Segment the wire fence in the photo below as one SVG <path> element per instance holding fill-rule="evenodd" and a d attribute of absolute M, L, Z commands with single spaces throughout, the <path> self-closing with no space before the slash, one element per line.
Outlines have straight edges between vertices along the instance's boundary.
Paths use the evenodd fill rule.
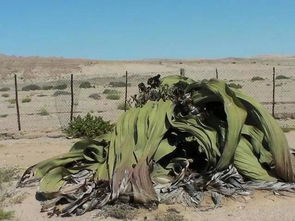
<path fill-rule="evenodd" d="M 190 68 L 183 68 L 179 71 L 161 72 L 152 72 L 132 73 L 117 75 L 110 74 L 103 77 L 97 77 L 87 78 L 80 76 L 69 75 L 57 80 L 51 81 L 41 82 L 16 77 L 7 84 L 0 84 L 0 133 L 11 132 L 18 130 L 27 131 L 51 131 L 60 129 L 67 126 L 72 117 L 80 115 L 84 116 L 88 113 L 98 116 L 102 116 L 106 120 L 115 121 L 124 110 L 126 101 L 130 99 L 130 97 L 138 92 L 137 85 L 142 82 L 147 82 L 147 79 L 157 74 L 164 76 L 181 74 L 196 80 L 216 78 L 224 80 L 232 87 L 240 89 L 260 102 L 277 118 L 283 127 L 295 127 L 295 69 L 284 70 L 276 69 L 263 69 L 249 73 L 249 71 L 238 75 L 232 75 L 233 69 L 229 75 L 228 71 L 221 68 L 215 69 L 207 69 L 200 71 Z"/>

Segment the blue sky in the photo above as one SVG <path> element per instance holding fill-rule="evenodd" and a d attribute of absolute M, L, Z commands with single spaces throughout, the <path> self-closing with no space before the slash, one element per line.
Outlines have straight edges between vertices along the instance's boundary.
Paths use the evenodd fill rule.
<path fill-rule="evenodd" d="M 55 56 L 103 59 L 132 59 L 155 58 L 195 58 L 202 57 L 213 58 L 234 56 L 238 57 L 253 56 L 263 54 L 295 54 L 295 0 L 289 0 L 0 0 L 0 53 L 12 55 L 33 56 Z"/>

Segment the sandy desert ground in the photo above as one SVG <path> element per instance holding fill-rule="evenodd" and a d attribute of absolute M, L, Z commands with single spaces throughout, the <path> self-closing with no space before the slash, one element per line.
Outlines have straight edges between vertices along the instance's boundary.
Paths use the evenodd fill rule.
<path fill-rule="evenodd" d="M 184 67 L 186 75 L 196 80 L 207 79 L 215 77 L 215 69 L 218 68 L 219 78 L 231 82 L 242 85 L 242 90 L 262 102 L 270 102 L 272 98 L 272 66 L 276 67 L 277 75 L 285 75 L 290 79 L 277 80 L 276 85 L 277 94 L 276 98 L 277 102 L 289 102 L 289 104 L 278 103 L 276 107 L 276 114 L 283 119 L 279 121 L 282 126 L 294 128 L 295 124 L 295 92 L 295 56 L 265 56 L 241 59 L 237 58 L 176 60 L 162 59 L 131 61 L 103 61 L 75 59 L 28 57 L 20 57 L 0 55 L 0 88 L 9 87 L 10 91 L 0 91 L 0 168 L 7 167 L 17 168 L 21 171 L 39 161 L 67 151 L 76 140 L 66 139 L 59 129 L 69 122 L 70 95 L 53 96 L 56 90 L 21 91 L 22 87 L 32 83 L 40 86 L 66 83 L 68 87 L 64 91 L 69 91 L 69 75 L 74 73 L 75 104 L 74 109 L 76 115 L 90 112 L 96 115 L 101 115 L 106 119 L 114 121 L 122 111 L 116 107 L 123 101 L 124 93 L 124 88 L 111 88 L 108 84 L 112 81 L 124 81 L 124 74 L 128 69 L 130 86 L 128 90 L 128 96 L 137 92 L 137 84 L 158 73 L 164 76 L 172 74 L 179 74 L 179 69 Z M 164 217 L 176 209 L 186 220 L 295 220 L 295 214 L 294 210 L 295 196 L 276 196 L 269 192 L 260 191 L 251 196 L 234 199 L 223 198 L 223 207 L 203 212 L 201 208 L 197 209 L 187 208 L 180 205 L 160 205 L 158 209 L 153 211 L 138 209 L 135 220 L 144 220 L 145 215 L 148 220 L 153 220 L 157 217 Z M 25 221 L 38 220 L 48 220 L 46 214 L 40 212 L 40 204 L 34 198 L 36 187 L 15 190 L 15 194 L 6 200 L 9 209 L 15 211 L 15 220 Z M 15 104 L 10 100 L 14 98 L 14 73 L 18 76 L 21 119 L 23 131 L 17 132 Z M 105 88 L 117 89 L 122 97 L 118 100 L 108 100 L 102 92 Z M 77 218 L 53 218 L 50 220 L 99 220 L 96 216 L 97 210 Z M 295 131 L 286 134 L 290 146 L 295 146 Z M 88 81 L 96 88 L 79 89 L 79 84 L 84 81 Z M 98 101 L 88 97 L 95 92 L 102 97 Z M 265 80 L 257 81 L 250 80 L 257 75 Z M 46 109 L 49 115 L 40 115 L 41 109 Z M 32 100 L 27 103 L 21 103 L 26 96 Z M 14 191 L 14 182 L 7 188 Z M 267 109 L 271 108 L 270 104 L 265 104 Z M 209 200 L 205 206 L 211 205 Z M 13 200 L 16 196 L 17 200 Z"/>
<path fill-rule="evenodd" d="M 290 193 L 285 196 L 279 196 L 275 195 L 271 192 L 265 191 L 256 191 L 253 195 L 235 198 L 222 198 L 222 207 L 206 211 L 207 208 L 214 205 L 210 200 L 206 200 L 200 208 L 195 209 L 182 206 L 177 204 L 173 205 L 160 205 L 157 210 L 150 211 L 146 209 L 140 209 L 136 210 L 135 220 L 154 220 L 158 217 L 167 218 L 173 212 L 180 218 L 187 220 L 295 220 L 295 213 L 294 209 L 295 199 L 295 195 Z M 14 134 L 14 139 L 8 138 L 0 140 L 0 168 L 8 167 L 17 168 L 21 171 L 34 164 L 40 161 L 51 157 L 61 153 L 67 152 L 73 143 L 78 140 L 67 139 L 59 132 L 51 132 L 49 133 L 26 133 L 22 135 L 18 134 Z M 27 188 L 15 189 L 15 181 L 6 188 L 14 193 L 3 202 L 8 206 L 4 209 L 15 211 L 15 220 L 24 221 L 34 221 L 49 220 L 45 213 L 40 213 L 40 203 L 36 201 L 34 196 L 36 191 L 36 186 Z M 103 218 L 96 217 L 99 211 L 92 211 L 80 217 L 63 218 L 55 217 L 49 219 L 53 221 L 64 220 L 82 220 L 102 220 Z M 286 134 L 289 144 L 295 145 L 295 132 L 293 131 Z M 111 217 L 105 220 L 113 220 Z"/>

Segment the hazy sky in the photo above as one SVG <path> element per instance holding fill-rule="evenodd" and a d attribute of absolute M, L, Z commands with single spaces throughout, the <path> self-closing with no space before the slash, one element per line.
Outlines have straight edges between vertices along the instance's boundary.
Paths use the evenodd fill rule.
<path fill-rule="evenodd" d="M 0 53 L 12 55 L 20 55 L 77 57 L 101 59 L 131 59 L 154 58 L 186 58 L 207 57 L 212 58 L 238 56 L 250 56 L 262 54 L 295 54 L 295 0 L 290 0 L 0 0 Z"/>

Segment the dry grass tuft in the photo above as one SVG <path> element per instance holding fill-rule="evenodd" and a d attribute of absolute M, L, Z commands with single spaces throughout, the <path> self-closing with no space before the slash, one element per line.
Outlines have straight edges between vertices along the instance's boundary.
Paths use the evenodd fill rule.
<path fill-rule="evenodd" d="M 127 204 L 116 204 L 114 205 L 109 205 L 104 207 L 98 215 L 97 213 L 97 217 L 101 217 L 105 218 L 109 217 L 117 219 L 128 220 L 132 220 L 135 218 L 136 214 L 136 209 L 133 207 Z"/>
<path fill-rule="evenodd" d="M 0 220 L 12 220 L 14 216 L 14 211 L 6 211 L 1 208 L 0 209 Z"/>

